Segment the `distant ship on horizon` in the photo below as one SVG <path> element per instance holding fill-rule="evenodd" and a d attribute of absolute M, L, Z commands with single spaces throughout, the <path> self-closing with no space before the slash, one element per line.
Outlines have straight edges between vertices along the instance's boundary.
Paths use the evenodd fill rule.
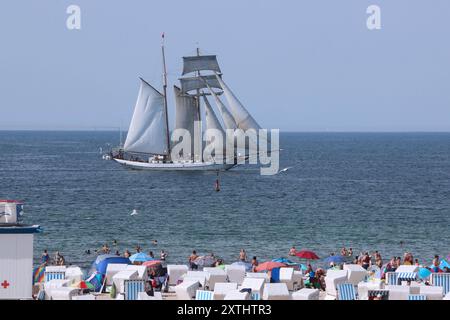
<path fill-rule="evenodd" d="M 168 115 L 167 90 L 167 78 L 164 43 L 162 43 L 163 81 L 163 93 L 141 78 L 140 89 L 132 118 L 124 145 L 103 156 L 104 159 L 111 159 L 128 168 L 149 170 L 212 171 L 221 171 L 228 170 L 236 166 L 240 157 L 246 158 L 250 151 L 247 144 L 245 150 L 236 150 L 234 143 L 231 147 L 224 141 L 218 142 L 214 140 L 206 142 L 205 146 L 195 148 L 193 143 L 190 153 L 182 154 L 176 159 L 172 159 Z M 183 69 L 182 76 L 189 75 L 179 79 L 181 86 L 174 86 L 175 104 L 175 129 L 186 129 L 192 138 L 202 140 L 201 115 L 203 106 L 206 130 L 211 129 L 219 130 L 225 138 L 227 129 L 257 130 L 262 129 L 222 79 L 222 73 L 215 55 L 200 55 L 200 51 L 197 47 L 197 55 L 183 57 Z M 215 100 L 219 116 L 215 113 L 208 100 L 208 96 L 212 96 Z M 203 155 L 204 148 L 211 148 L 214 152 L 213 156 L 205 159 Z M 233 159 L 227 159 L 225 147 L 233 148 Z M 228 107 L 222 102 L 220 96 L 224 94 Z"/>

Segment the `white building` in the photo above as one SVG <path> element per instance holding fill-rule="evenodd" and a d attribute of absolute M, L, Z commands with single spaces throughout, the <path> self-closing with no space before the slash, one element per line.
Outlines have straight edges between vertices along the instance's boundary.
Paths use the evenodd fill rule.
<path fill-rule="evenodd" d="M 18 223 L 18 218 L 22 209 L 22 203 L 10 200 L 0 200 L 0 299 L 32 299 L 33 243 L 34 234 L 41 231 L 38 225 L 29 226 Z"/>

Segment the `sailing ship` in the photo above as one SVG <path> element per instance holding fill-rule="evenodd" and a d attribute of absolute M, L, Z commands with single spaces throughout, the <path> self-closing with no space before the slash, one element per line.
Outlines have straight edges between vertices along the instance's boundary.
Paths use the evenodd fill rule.
<path fill-rule="evenodd" d="M 245 157 L 249 150 L 239 150 L 228 142 L 215 140 L 207 141 L 203 147 L 202 138 L 202 110 L 204 111 L 205 129 L 212 129 L 219 130 L 225 138 L 227 129 L 244 131 L 250 129 L 258 131 L 260 127 L 254 119 L 223 80 L 223 75 L 215 55 L 202 55 L 197 47 L 196 55 L 183 57 L 183 69 L 179 86 L 174 85 L 175 105 L 175 129 L 186 129 L 194 141 L 200 141 L 200 146 L 192 141 L 191 152 L 184 152 L 176 159 L 172 159 L 171 153 L 172 149 L 169 128 L 167 94 L 167 77 L 164 42 L 161 47 L 162 51 L 163 87 L 162 93 L 146 81 L 140 77 L 140 89 L 132 118 L 124 145 L 104 157 L 104 159 L 112 159 L 123 166 L 134 169 L 157 170 L 210 171 L 221 171 L 228 170 L 238 165 L 238 157 Z M 214 149 L 213 156 L 206 158 L 202 155 L 205 148 Z M 217 105 L 218 116 L 214 111 L 207 97 L 212 97 Z M 231 162 L 226 151 L 226 147 L 233 149 Z M 221 99 L 222 94 L 226 98 L 227 106 Z"/>

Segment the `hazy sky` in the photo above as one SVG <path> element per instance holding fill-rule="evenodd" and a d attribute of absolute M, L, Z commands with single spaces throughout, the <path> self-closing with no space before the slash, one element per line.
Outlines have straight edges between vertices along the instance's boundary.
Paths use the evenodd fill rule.
<path fill-rule="evenodd" d="M 0 129 L 86 129 L 128 126 L 137 96 L 140 76 L 161 88 L 160 35 L 165 31 L 167 57 L 170 85 L 174 84 L 181 72 L 181 56 L 194 54 L 197 42 L 204 53 L 217 54 L 225 80 L 256 119 L 263 127 L 294 131 L 450 131 L 450 0 L 421 1 L 411 0 L 304 0 L 280 1 L 230 0 L 224 1 L 202 0 L 127 1 L 99 0 L 28 0 L 1 0 L 0 8 Z M 71 3 L 81 6 L 81 30 L 66 29 L 67 8 Z M 366 8 L 373 3 L 381 7 L 381 30 L 368 30 Z M 169 111 L 173 119 L 172 104 Z"/>

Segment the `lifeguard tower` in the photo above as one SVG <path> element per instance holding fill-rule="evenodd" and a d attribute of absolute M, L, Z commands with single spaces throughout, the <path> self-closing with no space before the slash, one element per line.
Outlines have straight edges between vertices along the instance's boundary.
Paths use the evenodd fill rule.
<path fill-rule="evenodd" d="M 41 232 L 40 225 L 24 225 L 19 222 L 23 211 L 23 202 L 12 200 L 0 200 L 0 299 L 32 299 L 32 283 L 33 261 L 33 239 L 35 233 Z"/>

